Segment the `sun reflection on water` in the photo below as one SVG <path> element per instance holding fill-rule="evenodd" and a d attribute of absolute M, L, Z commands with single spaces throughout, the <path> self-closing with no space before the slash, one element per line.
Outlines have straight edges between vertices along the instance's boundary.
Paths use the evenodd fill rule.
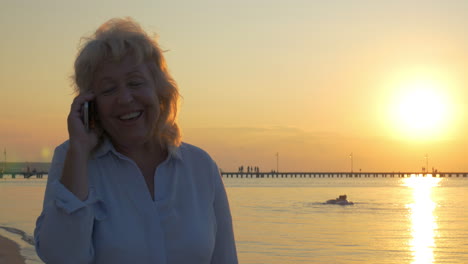
<path fill-rule="evenodd" d="M 431 198 L 431 191 L 433 187 L 438 186 L 441 179 L 440 178 L 424 177 L 413 175 L 409 178 L 404 178 L 404 185 L 413 189 L 413 203 L 406 205 L 411 210 L 412 234 L 412 239 L 410 242 L 411 248 L 413 255 L 413 260 L 412 264 L 430 264 L 434 262 L 434 253 L 435 243 L 434 239 L 437 226 L 433 212 L 436 206 L 436 205 Z"/>

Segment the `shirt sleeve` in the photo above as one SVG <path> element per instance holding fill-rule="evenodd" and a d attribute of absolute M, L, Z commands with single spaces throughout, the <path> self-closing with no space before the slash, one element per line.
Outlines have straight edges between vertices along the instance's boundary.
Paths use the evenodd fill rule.
<path fill-rule="evenodd" d="M 79 199 L 65 187 L 59 181 L 62 172 L 67 151 L 67 145 L 64 144 L 56 148 L 49 172 L 42 213 L 37 219 L 34 234 L 36 250 L 39 256 L 44 262 L 49 264 L 60 263 L 91 263 L 94 255 L 92 240 L 92 233 L 94 221 L 104 218 L 104 206 L 92 188 L 90 188 L 88 197 L 84 202 Z"/>
<path fill-rule="evenodd" d="M 214 208 L 217 226 L 216 231 L 216 239 L 214 251 L 212 257 L 211 264 L 236 264 L 238 263 L 236 247 L 229 204 L 226 192 L 217 166 L 214 163 L 213 169 L 213 173 L 215 176 L 215 186 Z"/>

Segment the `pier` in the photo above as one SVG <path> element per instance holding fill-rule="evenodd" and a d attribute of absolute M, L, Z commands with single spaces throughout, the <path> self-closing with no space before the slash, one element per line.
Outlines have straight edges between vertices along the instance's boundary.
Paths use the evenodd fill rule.
<path fill-rule="evenodd" d="M 440 172 L 432 174 L 431 173 L 413 172 L 221 172 L 222 178 L 243 178 L 247 179 L 258 178 L 329 178 L 405 178 L 415 176 L 421 177 L 458 178 L 468 178 L 468 172 Z M 27 179 L 32 178 L 42 179 L 45 175 L 49 175 L 47 171 L 33 171 L 10 171 L 0 172 L 0 179 L 4 178 L 7 176 L 14 179 L 19 177 Z"/>
<path fill-rule="evenodd" d="M 221 176 L 224 178 L 293 178 L 405 178 L 413 176 L 430 177 L 458 177 L 468 177 L 468 172 L 438 172 L 433 174 L 424 172 L 221 172 Z"/>
<path fill-rule="evenodd" d="M 34 170 L 30 171 L 4 171 L 4 172 L 0 170 L 0 179 L 5 178 L 8 176 L 13 179 L 16 179 L 17 177 L 21 177 L 25 179 L 34 178 L 40 179 L 44 177 L 44 175 L 48 175 L 48 172 L 46 171 L 38 171 Z"/>

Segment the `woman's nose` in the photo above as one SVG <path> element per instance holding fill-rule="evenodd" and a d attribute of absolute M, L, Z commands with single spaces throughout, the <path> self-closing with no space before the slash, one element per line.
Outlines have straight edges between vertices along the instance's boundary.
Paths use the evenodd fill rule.
<path fill-rule="evenodd" d="M 127 87 L 122 87 L 119 92 L 118 97 L 118 103 L 121 104 L 127 104 L 132 102 L 133 100 L 133 95 L 130 89 L 126 88 Z"/>

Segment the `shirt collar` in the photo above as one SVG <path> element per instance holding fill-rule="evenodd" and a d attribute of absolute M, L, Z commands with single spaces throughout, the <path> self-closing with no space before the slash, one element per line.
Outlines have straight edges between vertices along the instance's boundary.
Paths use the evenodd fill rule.
<path fill-rule="evenodd" d="M 109 139 L 106 136 L 95 151 L 93 155 L 94 158 L 97 159 L 107 154 L 107 153 L 111 152 L 117 155 L 122 155 L 116 151 L 113 145 Z M 168 158 L 173 158 L 177 159 L 182 160 L 181 146 L 170 146 L 168 150 Z"/>
<path fill-rule="evenodd" d="M 181 145 L 177 146 L 170 146 L 168 149 L 168 154 L 169 156 L 177 159 L 182 160 Z"/>
<path fill-rule="evenodd" d="M 109 152 L 116 152 L 112 144 L 108 138 L 104 138 L 99 144 L 97 149 L 94 151 L 93 156 L 95 159 L 99 158 L 103 156 Z"/>

